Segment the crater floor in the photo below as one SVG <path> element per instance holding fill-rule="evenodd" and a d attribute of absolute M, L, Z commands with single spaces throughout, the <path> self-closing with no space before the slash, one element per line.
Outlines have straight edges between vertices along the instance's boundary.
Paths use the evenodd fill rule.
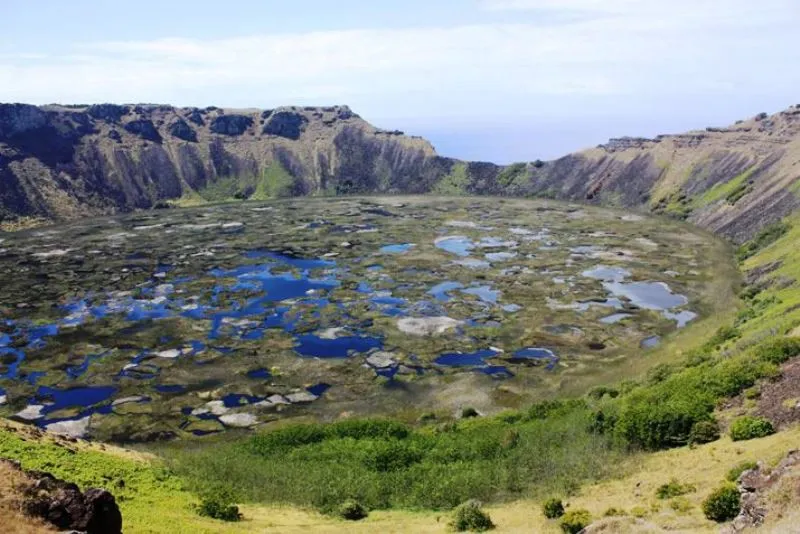
<path fill-rule="evenodd" d="M 157 211 L 95 220 L 0 236 L 0 412 L 59 433 L 120 441 L 200 436 L 300 415 L 332 416 L 343 412 L 379 413 L 474 406 L 487 411 L 515 405 L 544 390 L 557 390 L 575 367 L 587 372 L 631 358 L 646 358 L 661 339 L 715 311 L 710 291 L 721 244 L 706 234 L 687 225 L 599 208 L 544 201 L 488 198 L 372 197 L 338 199 L 320 198 Z"/>

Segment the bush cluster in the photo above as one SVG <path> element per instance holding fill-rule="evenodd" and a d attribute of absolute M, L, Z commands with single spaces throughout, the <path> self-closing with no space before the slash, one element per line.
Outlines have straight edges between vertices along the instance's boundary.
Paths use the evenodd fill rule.
<path fill-rule="evenodd" d="M 586 509 L 578 509 L 567 512 L 563 515 L 559 521 L 559 525 L 562 531 L 566 534 L 577 534 L 589 525 L 592 520 L 591 515 Z"/>
<path fill-rule="evenodd" d="M 734 519 L 738 514 L 740 510 L 740 493 L 734 484 L 727 484 L 717 489 L 708 496 L 704 501 L 702 505 L 704 515 L 709 519 L 718 522 L 724 522 Z"/>
<path fill-rule="evenodd" d="M 351 521 L 357 521 L 366 518 L 368 514 L 367 510 L 357 501 L 353 499 L 348 499 L 339 507 L 338 514 L 341 518 Z"/>
<path fill-rule="evenodd" d="M 469 531 L 472 532 L 484 532 L 496 528 L 488 514 L 483 511 L 479 501 L 471 500 L 458 506 L 453 513 L 453 518 L 450 525 L 455 530 L 459 532 Z"/>
<path fill-rule="evenodd" d="M 765 437 L 774 433 L 775 429 L 770 421 L 761 417 L 743 416 L 734 420 L 730 428 L 730 436 L 733 441 L 739 441 Z"/>
<path fill-rule="evenodd" d="M 706 421 L 699 421 L 694 424 L 690 430 L 689 441 L 692 444 L 703 444 L 715 441 L 720 438 L 720 431 L 718 423 L 712 420 Z"/>
<path fill-rule="evenodd" d="M 563 504 L 561 500 L 557 498 L 551 498 L 544 502 L 542 507 L 544 516 L 549 519 L 556 519 L 564 515 L 565 511 Z"/>
<path fill-rule="evenodd" d="M 241 515 L 237 506 L 219 498 L 210 497 L 202 500 L 197 509 L 199 515 L 219 520 L 231 522 L 235 522 L 241 520 Z"/>

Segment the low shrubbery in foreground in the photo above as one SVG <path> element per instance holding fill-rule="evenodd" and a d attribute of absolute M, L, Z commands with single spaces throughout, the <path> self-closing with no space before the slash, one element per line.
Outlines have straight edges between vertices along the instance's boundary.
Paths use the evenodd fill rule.
<path fill-rule="evenodd" d="M 239 502 L 270 502 L 310 506 L 334 515 L 346 499 L 354 499 L 367 509 L 409 508 L 448 509 L 470 499 L 490 500 L 572 493 L 581 484 L 607 476 L 629 450 L 658 449 L 710 441 L 717 437 L 718 429 L 712 414 L 718 402 L 752 387 L 758 380 L 776 374 L 776 364 L 799 349 L 796 340 L 769 340 L 732 356 L 707 353 L 699 359 L 695 353 L 685 363 L 660 370 L 658 379 L 628 388 L 616 397 L 603 394 L 580 399 L 541 402 L 523 411 L 506 412 L 494 417 L 473 417 L 414 426 L 390 419 L 345 420 L 329 424 L 292 425 L 237 441 L 195 451 L 175 450 L 169 452 L 177 472 L 192 482 L 198 492 L 210 481 L 222 481 Z M 772 428 L 765 420 L 748 418 L 734 423 L 731 433 L 735 440 L 765 434 Z"/>

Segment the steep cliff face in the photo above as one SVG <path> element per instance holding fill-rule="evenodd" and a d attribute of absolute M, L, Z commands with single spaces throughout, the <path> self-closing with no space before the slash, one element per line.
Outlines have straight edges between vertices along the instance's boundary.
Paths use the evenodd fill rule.
<path fill-rule="evenodd" d="M 594 149 L 570 155 L 537 168 L 530 167 L 520 188 L 524 194 L 576 200 L 644 209 L 685 219 L 738 242 L 752 238 L 761 228 L 786 216 L 799 208 L 800 176 L 800 105 L 771 116 L 761 115 L 727 128 L 714 128 L 677 135 L 663 135 L 654 139 L 628 138 L 615 139 Z"/>
<path fill-rule="evenodd" d="M 394 132 L 384 132 L 369 125 L 345 106 L 318 108 L 289 107 L 266 111 L 181 108 L 149 105 L 123 106 L 109 104 L 80 107 L 0 105 L 0 219 L 30 216 L 52 219 L 153 207 L 161 201 L 188 198 L 213 200 L 327 193 L 386 192 L 397 191 L 424 192 L 453 163 L 438 160 L 429 142 Z"/>
<path fill-rule="evenodd" d="M 649 139 L 623 138 L 549 162 L 521 163 L 503 167 L 488 163 L 468 163 L 438 156 L 426 140 L 374 128 L 345 106 L 314 108 L 285 107 L 273 110 L 225 110 L 213 107 L 203 109 L 150 105 L 99 105 L 76 107 L 0 104 L 0 220 L 29 216 L 58 219 L 152 207 L 164 201 L 196 202 L 235 199 L 261 199 L 295 195 L 388 193 L 538 196 L 647 210 L 686 219 L 740 243 L 800 207 L 800 105 L 771 116 L 763 114 L 732 126 Z"/>

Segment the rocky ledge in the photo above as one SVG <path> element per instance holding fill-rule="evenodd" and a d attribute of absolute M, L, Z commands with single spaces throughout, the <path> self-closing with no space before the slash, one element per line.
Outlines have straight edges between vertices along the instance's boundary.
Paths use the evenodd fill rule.
<path fill-rule="evenodd" d="M 82 493 L 77 485 L 59 479 L 48 473 L 23 470 L 18 463 L 1 459 L 4 468 L 19 472 L 23 475 L 21 487 L 17 488 L 21 495 L 21 509 L 28 516 L 41 519 L 61 530 L 93 534 L 122 534 L 122 517 L 114 496 L 108 490 L 92 488 Z"/>

